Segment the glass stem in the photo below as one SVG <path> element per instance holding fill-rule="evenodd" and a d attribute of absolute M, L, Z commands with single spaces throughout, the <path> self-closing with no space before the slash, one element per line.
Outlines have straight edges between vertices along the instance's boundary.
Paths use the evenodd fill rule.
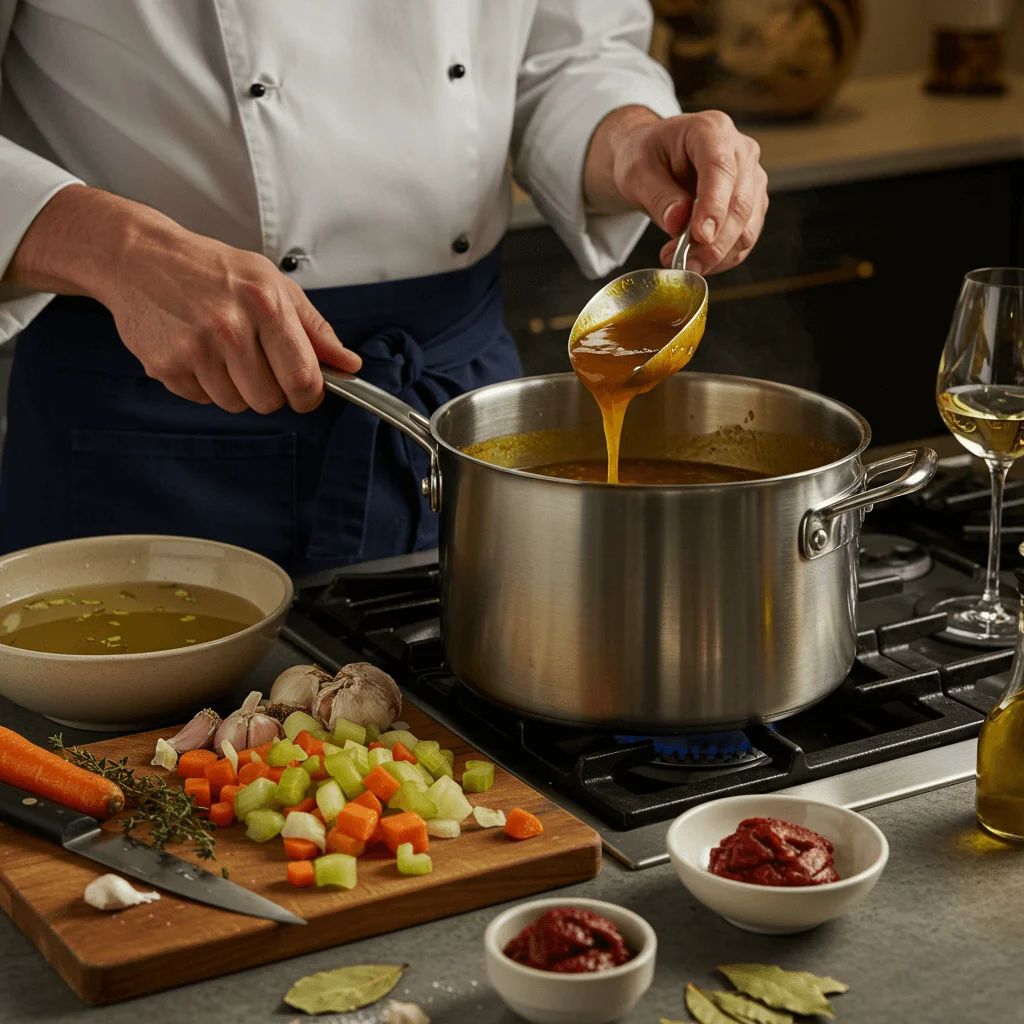
<path fill-rule="evenodd" d="M 991 504 L 988 560 L 983 598 L 983 603 L 991 605 L 1000 605 L 1001 524 L 1005 481 L 1011 463 L 994 460 L 987 461 L 991 479 Z"/>

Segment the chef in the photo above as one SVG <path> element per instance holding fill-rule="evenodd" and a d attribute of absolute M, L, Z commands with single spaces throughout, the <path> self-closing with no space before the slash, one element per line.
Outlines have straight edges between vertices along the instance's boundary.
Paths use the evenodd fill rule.
<path fill-rule="evenodd" d="M 18 335 L 0 480 L 0 545 L 4 551 L 69 537 L 120 532 L 174 533 L 220 539 L 259 551 L 293 571 L 306 571 L 433 546 L 437 523 L 419 492 L 426 457 L 412 442 L 365 411 L 324 395 L 319 363 L 357 373 L 427 413 L 461 392 L 520 374 L 517 352 L 501 318 L 498 246 L 507 223 L 511 169 L 588 277 L 607 275 L 626 258 L 651 217 L 672 238 L 693 218 L 690 268 L 709 275 L 742 262 L 760 233 L 768 201 L 757 146 L 720 113 L 681 114 L 669 78 L 647 55 L 652 18 L 647 0 L 44 0 L 0 0 L 0 342 Z"/>

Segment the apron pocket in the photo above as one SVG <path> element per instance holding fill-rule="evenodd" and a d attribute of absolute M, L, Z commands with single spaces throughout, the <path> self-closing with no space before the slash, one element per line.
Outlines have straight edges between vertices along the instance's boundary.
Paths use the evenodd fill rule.
<path fill-rule="evenodd" d="M 258 552 L 287 568 L 293 564 L 297 553 L 296 438 L 295 434 L 241 435 L 190 435 L 76 428 L 72 430 L 72 521 L 75 536 L 129 533 L 158 533 L 187 535 L 230 543 Z"/>

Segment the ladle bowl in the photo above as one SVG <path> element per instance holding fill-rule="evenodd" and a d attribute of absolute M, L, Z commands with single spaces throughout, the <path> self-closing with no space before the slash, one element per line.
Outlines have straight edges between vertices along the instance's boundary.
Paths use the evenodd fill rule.
<path fill-rule="evenodd" d="M 677 372 L 689 362 L 704 333 L 708 301 L 708 285 L 701 275 L 684 269 L 691 238 L 689 225 L 680 237 L 669 269 L 645 269 L 623 275 L 608 283 L 593 296 L 579 314 L 570 334 L 568 345 L 570 351 L 584 335 L 638 307 L 655 293 L 668 305 L 677 306 L 684 322 L 678 332 L 654 355 L 634 370 L 623 386 L 640 374 L 649 378 L 651 385 Z"/>

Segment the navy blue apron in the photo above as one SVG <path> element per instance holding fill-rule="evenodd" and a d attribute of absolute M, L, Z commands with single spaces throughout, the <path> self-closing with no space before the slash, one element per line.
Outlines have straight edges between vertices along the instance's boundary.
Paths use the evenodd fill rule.
<path fill-rule="evenodd" d="M 432 547 L 437 543 L 437 520 L 420 492 L 420 479 L 428 474 L 428 455 L 414 442 L 369 413 L 329 393 L 316 411 L 301 416 L 286 408 L 265 417 L 251 411 L 236 415 L 181 399 L 148 377 L 120 340 L 111 314 L 90 299 L 57 297 L 18 338 L 10 386 L 7 439 L 0 468 L 0 548 L 4 552 L 60 539 L 103 534 L 147 532 L 197 536 L 241 545 L 268 556 L 295 574 Z M 363 357 L 361 376 L 428 414 L 459 393 L 522 374 L 514 343 L 502 323 L 497 250 L 470 268 L 423 278 L 310 291 L 310 299 L 343 341 Z"/>

